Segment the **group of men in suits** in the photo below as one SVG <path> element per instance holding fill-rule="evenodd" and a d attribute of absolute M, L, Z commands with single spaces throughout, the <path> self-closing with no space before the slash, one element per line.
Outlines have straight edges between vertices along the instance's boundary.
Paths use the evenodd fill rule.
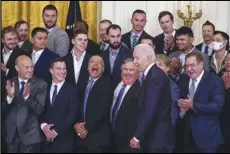
<path fill-rule="evenodd" d="M 75 22 L 73 30 L 73 37 L 69 39 L 67 34 L 56 26 L 58 9 L 52 5 L 47 5 L 43 10 L 43 20 L 46 28 L 37 27 L 32 30 L 32 41 L 28 41 L 28 31 L 29 25 L 23 20 L 18 21 L 14 27 L 9 26 L 2 29 L 2 55 L 1 74 L 2 101 L 2 135 L 6 142 L 8 152 L 111 152 L 172 152 L 176 151 L 195 152 L 216 152 L 219 146 L 224 143 L 223 134 L 219 117 L 224 105 L 224 98 L 229 90 L 230 76 L 226 73 L 229 69 L 224 69 L 223 81 L 219 76 L 209 74 L 210 65 L 209 61 L 215 53 L 224 55 L 223 66 L 227 68 L 229 64 L 228 58 L 229 54 L 225 52 L 228 45 L 226 41 L 230 38 L 222 32 L 214 32 L 213 23 L 207 22 L 202 26 L 204 41 L 200 51 L 193 44 L 194 37 L 191 28 L 182 27 L 177 30 L 173 28 L 173 15 L 167 11 L 160 12 L 158 19 L 163 32 L 154 38 L 145 32 L 146 14 L 143 10 L 135 10 L 132 15 L 132 30 L 122 36 L 120 25 L 113 24 L 108 20 L 102 20 L 99 25 L 101 42 L 97 44 L 88 38 L 88 24 L 84 21 Z M 168 75 L 156 65 L 156 54 L 164 54 L 171 58 L 170 71 Z M 180 96 L 176 107 L 171 106 L 175 101 L 172 94 L 171 80 L 174 80 L 180 89 Z M 216 43 L 211 47 L 213 36 Z M 224 40 L 218 45 L 219 37 Z M 183 138 L 179 135 L 183 133 Z"/>

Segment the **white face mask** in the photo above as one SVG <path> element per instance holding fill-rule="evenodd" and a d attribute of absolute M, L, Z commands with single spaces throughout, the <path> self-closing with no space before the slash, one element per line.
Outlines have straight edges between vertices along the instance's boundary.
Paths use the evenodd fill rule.
<path fill-rule="evenodd" d="M 215 51 L 218 51 L 224 48 L 224 42 L 213 42 L 213 47 Z"/>

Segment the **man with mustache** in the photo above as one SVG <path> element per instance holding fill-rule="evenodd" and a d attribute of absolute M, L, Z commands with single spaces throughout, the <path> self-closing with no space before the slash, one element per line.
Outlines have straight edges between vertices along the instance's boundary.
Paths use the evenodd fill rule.
<path fill-rule="evenodd" d="M 146 13 L 142 10 L 138 9 L 133 12 L 131 22 L 132 26 L 132 30 L 131 31 L 126 33 L 122 35 L 122 42 L 127 45 L 129 49 L 133 51 L 135 46 L 140 43 L 141 38 L 145 36 L 149 36 L 152 40 L 154 38 L 144 31 L 144 27 L 145 27 L 147 21 L 146 18 Z"/>
<path fill-rule="evenodd" d="M 114 92 L 113 103 L 111 107 L 110 116 L 111 125 L 112 131 L 112 145 L 111 145 L 113 150 L 110 152 L 123 153 L 140 152 L 140 150 L 138 149 L 134 149 L 129 146 L 129 141 L 134 135 L 136 129 L 138 117 L 138 96 L 137 98 L 140 88 L 140 83 L 138 79 L 139 73 L 135 64 L 134 63 L 132 58 L 128 58 L 123 61 L 121 68 L 122 72 L 121 71 L 121 76 L 122 80 L 121 81 L 116 88 Z"/>
<path fill-rule="evenodd" d="M 215 29 L 215 28 L 214 24 L 207 20 L 202 26 L 202 30 L 203 42 L 197 45 L 196 48 L 200 51 L 206 54 L 211 58 L 211 57 L 214 53 L 213 46 L 213 40 Z"/>
<path fill-rule="evenodd" d="M 113 95 L 109 77 L 105 74 L 103 74 L 104 70 L 104 63 L 102 58 L 98 56 L 94 56 L 89 59 L 88 65 L 88 71 L 89 73 L 88 82 L 81 86 L 84 86 L 84 95 L 78 95 L 80 98 L 80 117 L 78 121 L 74 126 L 76 133 L 76 151 L 74 152 L 81 153 L 101 153 L 108 152 L 109 145 L 110 139 L 110 133 L 109 129 L 110 125 L 109 118 L 110 110 L 112 99 L 112 95 Z"/>
<path fill-rule="evenodd" d="M 67 55 L 69 48 L 69 38 L 66 32 L 62 30 L 56 25 L 57 21 L 57 17 L 58 13 L 57 8 L 53 5 L 48 5 L 44 7 L 42 16 L 45 27 L 49 34 L 48 37 L 48 48 L 52 51 L 59 55 L 61 57 Z"/>
<path fill-rule="evenodd" d="M 32 44 L 29 40 L 29 26 L 27 22 L 23 20 L 20 20 L 16 22 L 14 26 L 14 27 L 17 31 L 19 35 L 19 42 L 18 44 L 19 48 L 20 48 L 26 52 L 32 51 Z"/>
<path fill-rule="evenodd" d="M 119 25 L 113 24 L 107 28 L 107 32 L 109 44 L 109 48 L 105 50 L 102 54 L 105 64 L 105 72 L 111 76 L 112 86 L 114 90 L 118 84 L 121 80 L 121 75 L 120 77 L 121 71 L 121 66 L 122 62 L 124 59 L 132 57 L 132 51 L 130 50 L 125 46 L 121 43 L 122 36 L 121 33 L 121 29 Z"/>
<path fill-rule="evenodd" d="M 100 43 L 99 41 L 100 49 L 101 53 L 109 47 L 108 38 L 107 34 L 106 33 L 107 28 L 111 25 L 112 25 L 112 22 L 109 20 L 105 19 L 101 21 L 100 20 L 99 27 L 99 33 L 101 41 Z"/>
<path fill-rule="evenodd" d="M 9 153 L 40 153 L 40 143 L 42 140 L 42 136 L 40 128 L 39 119 L 44 110 L 45 103 L 47 91 L 47 84 L 42 80 L 34 76 L 33 75 L 34 69 L 33 64 L 31 60 L 28 56 L 22 55 L 17 58 L 15 63 L 15 67 L 18 73 L 18 76 L 11 79 L 7 81 L 6 89 L 7 91 L 7 95 L 4 100 L 2 104 L 2 111 L 6 116 L 5 122 L 6 126 L 6 134 L 5 139 L 7 143 L 7 148 Z"/>

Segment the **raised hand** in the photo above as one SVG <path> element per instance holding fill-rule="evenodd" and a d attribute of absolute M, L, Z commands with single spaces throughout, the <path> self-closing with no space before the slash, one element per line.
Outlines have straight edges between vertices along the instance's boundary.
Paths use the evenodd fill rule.
<path fill-rule="evenodd" d="M 8 79 L 7 81 L 7 83 L 6 87 L 7 93 L 10 98 L 13 98 L 15 93 L 15 86 L 14 81 L 11 85 L 11 83 Z"/>
<path fill-rule="evenodd" d="M 23 96 L 26 97 L 30 94 L 30 83 L 29 83 L 27 84 L 26 84 L 23 92 Z"/>

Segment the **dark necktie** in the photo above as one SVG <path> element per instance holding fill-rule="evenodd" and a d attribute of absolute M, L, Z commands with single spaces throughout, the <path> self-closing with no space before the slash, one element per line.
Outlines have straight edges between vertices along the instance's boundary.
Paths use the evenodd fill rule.
<path fill-rule="evenodd" d="M 115 124 L 116 118 L 118 111 L 119 105 L 120 107 L 121 100 L 125 90 L 126 86 L 127 85 L 123 84 L 122 88 L 121 88 L 115 103 L 112 111 L 112 127 L 113 131 L 115 128 Z"/>
<path fill-rule="evenodd" d="M 189 89 L 189 94 L 191 98 L 193 98 L 195 93 L 195 85 L 196 79 L 192 79 L 192 83 Z"/>
<path fill-rule="evenodd" d="M 209 46 L 206 46 L 205 49 L 205 54 L 209 55 L 208 54 L 208 52 Z"/>
<path fill-rule="evenodd" d="M 133 44 L 132 49 L 134 50 L 135 47 L 138 43 L 138 35 L 134 35 L 133 38 Z"/>
<path fill-rule="evenodd" d="M 83 112 L 84 116 L 84 122 L 85 120 L 85 114 L 87 102 L 88 96 L 90 91 L 91 91 L 93 84 L 95 81 L 92 79 L 90 79 L 87 85 L 86 92 L 85 90 L 84 104 Z"/>
<path fill-rule="evenodd" d="M 23 97 L 23 94 L 25 86 L 25 81 L 21 81 L 20 84 L 21 84 L 20 95 L 21 96 Z"/>
<path fill-rule="evenodd" d="M 54 85 L 54 89 L 52 99 L 52 104 L 53 106 L 57 95 L 57 85 Z"/>
<path fill-rule="evenodd" d="M 105 50 L 106 44 L 107 43 L 103 42 L 100 47 L 100 50 L 103 51 Z"/>
<path fill-rule="evenodd" d="M 145 73 L 142 73 L 141 80 L 141 85 L 142 85 L 146 78 L 144 74 Z"/>

